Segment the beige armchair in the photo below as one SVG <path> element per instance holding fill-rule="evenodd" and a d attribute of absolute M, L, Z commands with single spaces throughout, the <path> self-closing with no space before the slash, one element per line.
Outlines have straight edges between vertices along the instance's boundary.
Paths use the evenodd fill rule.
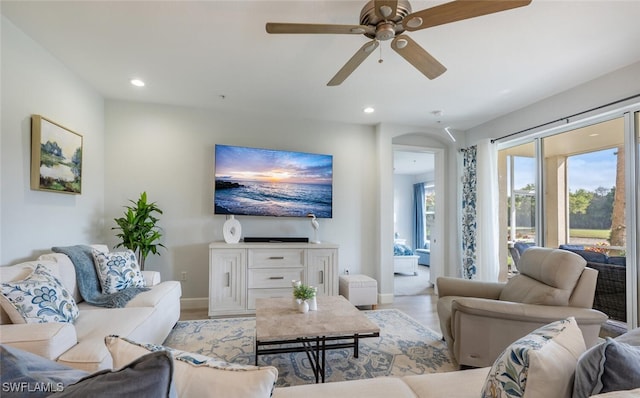
<path fill-rule="evenodd" d="M 587 348 L 597 344 L 601 325 L 608 319 L 605 314 L 592 308 L 598 272 L 585 266 L 587 262 L 580 256 L 565 250 L 537 247 L 531 247 L 523 253 L 518 266 L 520 273 L 505 283 L 493 283 L 446 277 L 437 278 L 438 298 L 437 310 L 443 335 L 452 356 L 460 365 L 479 367 L 491 366 L 500 353 L 509 345 L 542 325 L 571 316 L 575 318 L 583 334 Z"/>

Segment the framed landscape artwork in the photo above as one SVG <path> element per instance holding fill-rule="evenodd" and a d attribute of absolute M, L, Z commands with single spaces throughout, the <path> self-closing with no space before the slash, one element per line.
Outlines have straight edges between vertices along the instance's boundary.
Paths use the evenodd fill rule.
<path fill-rule="evenodd" d="M 31 158 L 31 189 L 72 194 L 81 194 L 83 138 L 82 136 L 54 122 L 39 115 L 32 115 Z"/>

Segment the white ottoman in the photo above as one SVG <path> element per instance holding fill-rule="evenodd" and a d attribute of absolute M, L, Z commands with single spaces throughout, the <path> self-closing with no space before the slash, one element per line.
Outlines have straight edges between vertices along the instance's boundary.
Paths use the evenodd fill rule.
<path fill-rule="evenodd" d="M 343 296 L 356 306 L 363 305 L 371 305 L 374 310 L 377 304 L 377 281 L 369 276 L 363 275 L 341 275 L 339 278 L 339 294 Z"/>

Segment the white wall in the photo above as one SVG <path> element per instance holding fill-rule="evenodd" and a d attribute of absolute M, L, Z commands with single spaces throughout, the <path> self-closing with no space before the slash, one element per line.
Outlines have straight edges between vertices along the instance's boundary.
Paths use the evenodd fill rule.
<path fill-rule="evenodd" d="M 471 129 L 467 133 L 467 139 L 470 145 L 474 145 L 484 138 L 496 138 L 513 133 L 597 107 L 635 95 L 640 94 L 640 62 L 638 62 L 551 97 Z"/>
<path fill-rule="evenodd" d="M 5 265 L 30 259 L 56 245 L 66 245 L 97 242 L 101 240 L 104 187 L 104 102 L 100 96 L 67 68 L 18 29 L 3 16 L 1 22 L 1 140 L 0 151 L 1 173 L 0 215 L 2 227 L 0 234 L 0 264 Z M 78 133 L 83 135 L 83 158 L 82 195 L 74 195 L 30 190 L 30 166 L 31 114 L 40 114 Z"/>
<path fill-rule="evenodd" d="M 394 174 L 393 178 L 394 188 L 394 233 L 398 233 L 400 239 L 405 239 L 408 246 L 413 248 L 414 232 L 414 227 L 413 214 L 414 210 L 413 191 L 414 177 L 410 175 L 402 175 Z"/>
<path fill-rule="evenodd" d="M 292 117 L 285 120 L 248 114 L 234 114 L 209 110 L 116 101 L 106 101 L 106 153 L 105 227 L 110 245 L 117 243 L 110 228 L 115 225 L 113 218 L 120 216 L 129 199 L 135 199 L 145 190 L 164 212 L 159 223 L 164 230 L 164 243 L 168 248 L 161 255 L 147 257 L 147 268 L 161 271 L 163 278 L 179 279 L 181 272 L 187 272 L 187 281 L 183 283 L 183 298 L 200 298 L 208 296 L 208 243 L 223 240 L 221 227 L 226 217 L 213 215 L 213 155 L 215 143 L 327 154 L 334 155 L 333 219 L 320 219 L 319 239 L 340 245 L 339 267 L 341 271 L 348 267 L 351 273 L 360 272 L 373 276 L 375 271 L 375 253 L 377 245 L 375 234 L 376 217 L 375 204 L 377 181 L 374 129 L 366 126 L 303 120 Z M 308 218 L 285 218 L 238 216 L 242 229 L 242 236 L 312 236 L 313 232 Z"/>

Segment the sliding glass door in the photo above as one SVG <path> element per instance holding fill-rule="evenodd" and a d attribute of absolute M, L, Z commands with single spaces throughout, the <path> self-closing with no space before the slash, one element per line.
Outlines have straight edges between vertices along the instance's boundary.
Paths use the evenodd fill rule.
<path fill-rule="evenodd" d="M 638 325 L 638 310 L 640 303 L 638 288 L 640 281 L 638 266 L 640 251 L 638 240 L 640 233 L 640 112 L 637 107 L 631 112 L 625 111 L 588 123 L 577 124 L 574 128 L 555 128 L 526 138 L 521 137 L 509 144 L 501 143 L 499 151 L 500 231 L 504 241 L 500 254 L 502 280 L 517 270 L 518 255 L 530 244 L 574 251 L 587 259 L 589 266 L 599 270 L 599 280 L 594 307 L 607 313 L 611 320 L 634 327 Z M 605 280 L 609 290 L 603 290 Z M 608 308 L 604 301 L 613 302 Z"/>

